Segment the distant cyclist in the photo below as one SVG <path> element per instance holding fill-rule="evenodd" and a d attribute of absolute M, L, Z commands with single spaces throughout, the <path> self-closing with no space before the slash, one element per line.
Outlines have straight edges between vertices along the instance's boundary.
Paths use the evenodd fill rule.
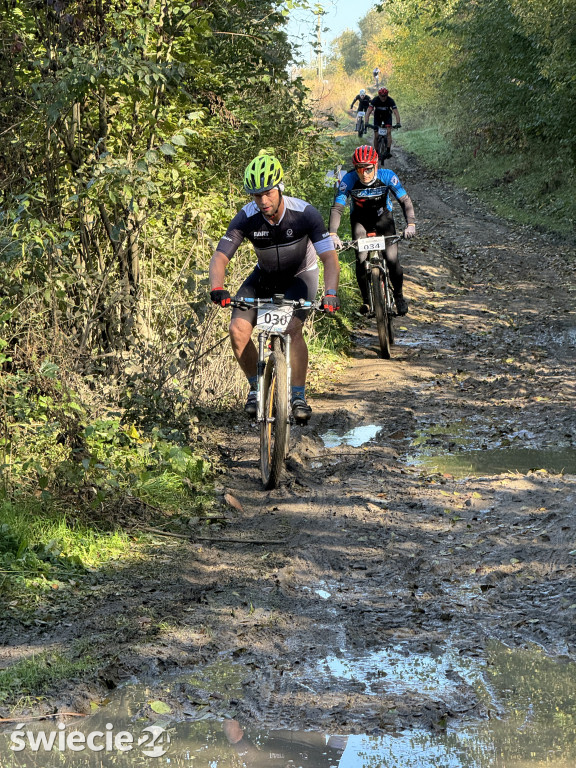
<path fill-rule="evenodd" d="M 393 171 L 386 169 L 378 169 L 378 156 L 376 150 L 367 144 L 356 149 L 352 158 L 354 170 L 349 172 L 343 177 L 330 212 L 329 229 L 337 249 L 342 245 L 337 233 L 346 204 L 350 199 L 350 217 L 353 240 L 364 237 L 371 232 L 383 235 L 394 235 L 396 231 L 392 210 L 391 194 L 401 206 L 407 225 L 404 231 L 404 237 L 410 239 L 416 235 L 414 207 L 411 200 L 398 178 Z M 391 279 L 397 311 L 400 316 L 408 313 L 408 305 L 403 295 L 403 271 L 398 259 L 398 249 L 396 243 L 386 246 L 385 255 Z M 368 254 L 357 252 L 356 275 L 363 301 L 360 311 L 365 315 L 369 310 L 369 296 L 365 263 Z"/>
<path fill-rule="evenodd" d="M 387 151 L 385 157 L 391 157 L 392 133 L 392 115 L 394 115 L 396 122 L 395 128 L 401 127 L 400 118 L 398 110 L 395 101 L 389 96 L 389 92 L 387 88 L 383 87 L 378 90 L 378 95 L 371 100 L 365 118 L 367 123 L 372 112 L 374 112 L 374 139 L 373 146 L 377 150 L 378 130 L 383 125 L 387 130 Z"/>
<path fill-rule="evenodd" d="M 379 79 L 380 71 L 379 67 L 375 67 L 373 70 L 373 75 L 375 83 L 375 86 L 378 87 L 379 83 Z"/>
<path fill-rule="evenodd" d="M 226 268 L 243 240 L 248 239 L 256 250 L 257 264 L 237 292 L 239 296 L 267 298 L 275 294 L 284 294 L 287 299 L 315 301 L 319 278 L 317 255 L 323 263 L 325 289 L 321 307 L 327 312 L 334 312 L 340 308 L 337 293 L 339 274 L 338 257 L 319 211 L 304 200 L 284 195 L 283 170 L 278 158 L 268 154 L 260 154 L 245 168 L 244 189 L 253 198 L 232 220 L 225 234 L 220 240 L 210 262 L 209 270 L 212 302 L 223 307 L 230 305 L 231 295 L 223 286 Z M 256 321 L 256 311 L 234 308 L 229 329 L 233 352 L 249 383 L 250 389 L 244 411 L 253 417 L 257 411 L 257 368 L 258 354 L 251 337 Z M 309 310 L 296 310 L 287 328 L 291 341 L 292 386 L 291 399 L 292 412 L 297 421 L 309 421 L 312 410 L 305 400 L 305 387 L 308 364 L 308 349 L 301 330 Z"/>
<path fill-rule="evenodd" d="M 366 93 L 365 89 L 361 89 L 351 104 L 350 109 L 353 109 L 356 102 L 359 104 L 356 119 L 356 130 L 360 136 L 367 132 L 367 128 L 365 120 L 365 114 L 370 102 L 370 96 Z"/>
<path fill-rule="evenodd" d="M 367 94 L 365 89 L 361 89 L 354 99 L 351 105 L 350 104 L 350 109 L 354 109 L 354 105 L 358 102 L 358 111 L 366 111 L 370 103 L 371 98 L 369 94 Z"/>

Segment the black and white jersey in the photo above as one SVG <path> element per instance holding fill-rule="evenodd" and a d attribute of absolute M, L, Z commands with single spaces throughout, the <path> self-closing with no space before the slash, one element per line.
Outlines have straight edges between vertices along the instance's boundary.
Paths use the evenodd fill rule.
<path fill-rule="evenodd" d="M 333 243 L 320 213 L 315 207 L 300 199 L 283 195 L 284 211 L 278 224 L 271 224 L 264 216 L 253 201 L 244 206 L 231 222 L 226 233 L 219 242 L 217 249 L 231 259 L 244 239 L 248 239 L 253 245 L 257 255 L 259 268 L 268 273 L 279 273 L 295 275 L 314 268 L 317 264 L 317 255 L 334 249 Z"/>

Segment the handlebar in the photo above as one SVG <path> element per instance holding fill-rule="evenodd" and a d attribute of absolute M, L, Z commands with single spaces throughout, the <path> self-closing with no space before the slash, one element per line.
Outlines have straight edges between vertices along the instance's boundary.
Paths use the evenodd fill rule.
<path fill-rule="evenodd" d="M 358 241 L 359 240 L 352 240 L 342 241 L 342 248 L 336 250 L 346 250 L 352 248 L 356 248 Z M 391 244 L 397 243 L 403 239 L 402 235 L 394 234 L 396 235 L 380 236 L 377 237 L 384 237 L 384 239 L 391 239 Z"/>
<path fill-rule="evenodd" d="M 304 299 L 294 300 L 285 298 L 283 294 L 275 294 L 269 298 L 260 298 L 236 296 L 231 298 L 230 306 L 241 309 L 249 309 L 258 308 L 267 304 L 275 304 L 276 306 L 291 307 L 295 309 L 321 309 L 320 302 L 311 302 Z"/>
<path fill-rule="evenodd" d="M 378 127 L 371 123 L 366 123 L 366 127 L 374 130 L 378 130 L 376 129 L 383 126 L 378 126 Z M 394 130 L 402 127 L 401 126 L 396 124 L 390 127 Z"/>

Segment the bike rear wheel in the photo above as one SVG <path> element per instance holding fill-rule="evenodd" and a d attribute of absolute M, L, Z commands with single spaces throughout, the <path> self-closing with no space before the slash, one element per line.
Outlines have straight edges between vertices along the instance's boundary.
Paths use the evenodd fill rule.
<path fill-rule="evenodd" d="M 288 409 L 287 368 L 286 359 L 279 339 L 275 338 L 273 342 L 273 350 L 268 359 L 264 375 L 262 396 L 264 404 L 264 418 L 260 426 L 260 464 L 262 481 L 266 490 L 274 489 L 279 483 L 288 449 L 289 432 L 288 427 Z"/>
<path fill-rule="evenodd" d="M 374 300 L 374 307 L 381 354 L 384 359 L 390 359 L 391 355 L 391 346 L 393 342 L 393 334 L 391 313 L 391 309 L 387 305 L 387 301 L 386 292 L 381 271 L 379 267 L 373 267 L 371 271 L 371 281 Z"/>

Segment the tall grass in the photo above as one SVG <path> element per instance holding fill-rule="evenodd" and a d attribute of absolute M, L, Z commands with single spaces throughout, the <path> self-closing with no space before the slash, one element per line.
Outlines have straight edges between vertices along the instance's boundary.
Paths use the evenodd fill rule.
<path fill-rule="evenodd" d="M 46 507 L 45 503 L 28 498 L 21 501 L 11 501 L 6 499 L 0 500 L 0 559 L 5 573 L 20 573 L 33 575 L 60 567 L 65 570 L 77 567 L 96 567 L 127 554 L 131 546 L 130 536 L 121 530 L 103 531 L 74 519 L 72 510 L 68 512 Z"/>
<path fill-rule="evenodd" d="M 574 171 L 557 157 L 553 147 L 537 144 L 528 152 L 492 152 L 484 146 L 476 150 L 465 146 L 456 147 L 437 125 L 430 125 L 426 128 L 402 131 L 395 138 L 402 147 L 416 156 L 426 165 L 443 173 L 447 179 L 472 192 L 500 215 L 518 223 L 536 226 L 544 231 L 555 232 L 562 235 L 573 236 L 576 219 L 576 180 Z"/>
<path fill-rule="evenodd" d="M 44 692 L 51 686 L 60 681 L 72 678 L 94 669 L 96 665 L 94 661 L 89 655 L 83 654 L 76 659 L 70 658 L 62 652 L 42 652 L 20 661 L 6 669 L 0 671 L 0 702 L 7 700 L 17 701 Z"/>

